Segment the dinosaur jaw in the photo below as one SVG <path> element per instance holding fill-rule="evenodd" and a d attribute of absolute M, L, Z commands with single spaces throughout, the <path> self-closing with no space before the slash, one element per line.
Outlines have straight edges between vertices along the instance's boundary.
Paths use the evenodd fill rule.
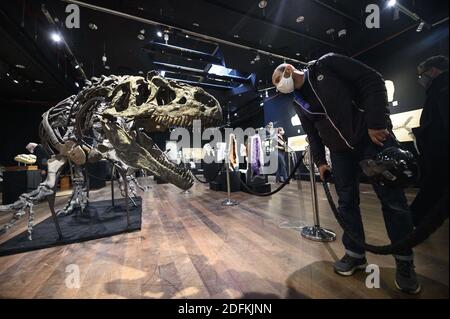
<path fill-rule="evenodd" d="M 155 112 L 150 115 L 148 115 L 141 117 L 136 117 L 135 122 L 137 127 L 145 129 L 145 131 L 150 132 L 164 132 L 171 128 L 178 127 L 185 128 L 189 129 L 193 127 L 194 121 L 200 121 L 202 128 L 215 127 L 219 126 L 222 122 L 222 119 L 215 118 L 206 116 L 198 116 L 182 115 L 180 116 L 166 115 L 163 113 Z"/>
<path fill-rule="evenodd" d="M 151 172 L 163 180 L 173 184 L 178 187 L 184 190 L 188 190 L 193 186 L 194 182 L 194 178 L 191 172 L 186 169 L 184 165 L 177 165 L 171 162 L 167 156 L 156 144 L 150 137 L 143 133 L 139 132 L 137 135 L 137 143 L 150 154 L 151 158 L 150 161 L 152 161 L 156 169 Z"/>
<path fill-rule="evenodd" d="M 168 157 L 159 148 L 153 140 L 143 133 L 137 132 L 135 136 L 128 134 L 125 130 L 115 123 L 107 121 L 103 123 L 103 130 L 107 138 L 114 148 L 117 157 L 127 165 L 136 169 L 143 169 L 149 171 L 159 178 L 172 184 L 184 190 L 190 189 L 193 186 L 194 178 L 188 170 L 169 161 Z"/>

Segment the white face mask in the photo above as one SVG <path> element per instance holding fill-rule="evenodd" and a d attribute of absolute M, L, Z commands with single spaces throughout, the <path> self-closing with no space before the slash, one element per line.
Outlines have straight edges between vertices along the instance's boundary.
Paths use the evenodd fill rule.
<path fill-rule="evenodd" d="M 277 86 L 277 90 L 282 93 L 285 94 L 289 94 L 295 91 L 295 85 L 292 73 L 291 73 L 290 77 L 286 78 L 285 75 L 285 73 L 283 73 L 283 75 L 280 81 Z"/>

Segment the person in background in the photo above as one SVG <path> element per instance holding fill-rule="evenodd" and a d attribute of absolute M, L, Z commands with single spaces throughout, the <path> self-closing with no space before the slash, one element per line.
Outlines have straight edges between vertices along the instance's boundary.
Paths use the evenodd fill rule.
<path fill-rule="evenodd" d="M 288 176 L 286 168 L 286 141 L 284 136 L 285 134 L 284 128 L 278 128 L 277 131 L 277 147 L 276 145 L 278 156 L 278 167 L 276 177 L 276 182 L 279 183 L 283 183 L 287 181 L 288 180 Z"/>
<path fill-rule="evenodd" d="M 45 179 L 47 175 L 48 167 L 48 162 L 49 156 L 45 149 L 41 144 L 33 143 L 29 143 L 26 147 L 26 148 L 30 153 L 35 155 L 37 158 L 36 163 L 41 173 L 42 180 L 46 180 Z"/>
<path fill-rule="evenodd" d="M 416 138 L 416 142 L 419 154 L 419 160 L 421 172 L 420 191 L 411 206 L 414 225 L 418 226 L 421 222 L 427 213 L 444 194 L 444 192 L 448 192 L 449 180 L 449 75 L 448 71 L 449 67 L 449 61 L 447 57 L 441 56 L 436 56 L 428 59 L 418 66 L 418 81 L 425 88 L 427 97 L 424 105 L 419 128 L 413 130 Z"/>
<path fill-rule="evenodd" d="M 339 200 L 339 212 L 358 241 L 364 241 L 365 237 L 360 208 L 360 161 L 373 158 L 384 149 L 398 145 L 392 131 L 392 125 L 389 115 L 387 91 L 384 80 L 380 74 L 368 66 L 352 58 L 337 54 L 331 53 L 309 63 L 305 70 L 299 70 L 289 64 L 282 64 L 275 69 L 272 80 L 278 91 L 285 94 L 293 94 L 297 112 L 310 142 L 310 148 L 316 165 L 319 169 L 322 180 L 332 171 L 326 158 L 325 145 L 330 149 L 334 180 Z M 373 188 L 381 203 L 385 223 L 390 240 L 394 243 L 407 237 L 413 230 L 410 210 L 403 190 L 384 187 L 374 184 Z M 395 256 L 396 265 L 395 286 L 401 291 L 416 295 L 421 289 L 415 272 L 413 250 L 407 249 Z M 344 276 L 350 276 L 359 270 L 365 270 L 367 265 L 366 252 L 345 233 L 342 240 L 345 247 L 345 256 L 333 265 L 335 272 Z"/>

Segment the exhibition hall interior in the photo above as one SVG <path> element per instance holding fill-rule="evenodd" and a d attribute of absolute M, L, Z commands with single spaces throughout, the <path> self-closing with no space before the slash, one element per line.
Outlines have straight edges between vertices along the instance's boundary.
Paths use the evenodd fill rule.
<path fill-rule="evenodd" d="M 109 0 L 4 0 L 0 4 L 0 299 L 171 299 L 178 300 L 331 299 L 449 299 L 448 157 L 449 141 L 448 62 L 449 26 L 447 0 Z M 251 309 L 253 314 L 268 311 L 263 305 Z"/>

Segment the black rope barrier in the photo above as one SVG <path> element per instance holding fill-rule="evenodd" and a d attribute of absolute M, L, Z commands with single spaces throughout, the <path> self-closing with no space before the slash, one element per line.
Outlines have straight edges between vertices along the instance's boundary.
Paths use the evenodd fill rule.
<path fill-rule="evenodd" d="M 298 161 L 291 174 L 286 181 L 283 182 L 282 185 L 275 190 L 271 192 L 266 193 L 262 193 L 256 192 L 249 187 L 245 182 L 243 182 L 241 178 L 239 179 L 241 184 L 250 194 L 261 197 L 268 197 L 276 194 L 286 187 L 295 176 L 297 172 L 297 171 L 300 167 L 302 162 Z"/>
<path fill-rule="evenodd" d="M 217 179 L 217 178 L 219 174 L 222 170 L 224 166 L 223 162 L 222 164 L 215 175 L 215 176 L 212 180 L 208 180 L 207 177 L 205 181 L 200 180 L 196 175 L 195 173 L 194 175 L 194 171 L 193 173 L 191 169 L 191 172 L 192 174 L 197 181 L 203 184 L 208 184 L 212 182 Z"/>
<path fill-rule="evenodd" d="M 341 227 L 344 231 L 354 243 L 365 250 L 378 255 L 391 255 L 400 254 L 406 250 L 413 248 L 427 240 L 445 221 L 448 217 L 449 198 L 448 197 L 448 188 L 443 197 L 436 203 L 423 220 L 424 221 L 405 238 L 389 245 L 381 246 L 370 245 L 360 239 L 353 233 L 349 229 L 338 209 L 335 204 L 327 181 L 322 184 L 328 201 L 335 217 Z"/>

